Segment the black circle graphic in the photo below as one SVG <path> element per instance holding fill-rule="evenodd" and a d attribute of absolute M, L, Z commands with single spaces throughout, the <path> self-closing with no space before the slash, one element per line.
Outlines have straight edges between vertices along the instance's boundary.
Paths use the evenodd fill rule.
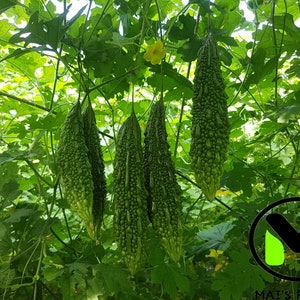
<path fill-rule="evenodd" d="M 260 258 L 257 252 L 256 251 L 254 243 L 254 236 L 255 230 L 261 218 L 270 210 L 275 207 L 285 203 L 299 201 L 300 203 L 300 197 L 295 197 L 291 198 L 285 198 L 275 202 L 271 204 L 265 208 L 257 215 L 252 224 L 250 229 L 249 236 L 249 244 L 252 255 L 258 264 L 266 271 L 274 276 L 275 276 L 282 279 L 292 281 L 300 281 L 300 277 L 293 277 L 281 274 L 276 272 L 266 265 Z"/>

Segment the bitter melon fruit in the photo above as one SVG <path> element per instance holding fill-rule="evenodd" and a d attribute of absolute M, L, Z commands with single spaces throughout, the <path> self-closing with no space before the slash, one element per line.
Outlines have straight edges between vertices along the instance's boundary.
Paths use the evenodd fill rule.
<path fill-rule="evenodd" d="M 171 154 L 169 150 L 169 145 L 167 141 L 167 133 L 165 123 L 165 107 L 162 99 L 153 105 L 146 127 L 144 143 L 144 166 L 146 186 L 149 195 L 148 200 L 148 210 L 153 227 L 170 258 L 177 262 L 180 257 L 182 249 L 182 234 L 181 211 L 181 189 L 176 179 L 174 163 L 171 158 Z"/>
<path fill-rule="evenodd" d="M 147 228 L 148 224 L 147 213 L 147 205 L 146 201 L 147 193 L 144 183 L 143 158 L 141 139 L 141 130 L 133 109 L 131 114 L 122 125 L 119 131 L 116 143 L 116 153 L 114 161 L 114 182 L 113 186 L 114 198 L 114 221 L 115 231 L 118 238 L 118 243 L 125 262 L 131 274 L 135 274 L 140 268 L 144 262 L 145 254 L 145 246 L 147 235 Z"/>
<path fill-rule="evenodd" d="M 211 201 L 215 198 L 215 194 L 220 186 L 220 180 L 223 173 L 223 165 L 226 159 L 227 150 L 229 142 L 229 126 L 226 100 L 228 98 L 225 92 L 225 86 L 220 67 L 220 61 L 216 42 L 210 32 L 206 37 L 203 46 L 200 51 L 197 62 L 194 79 L 194 92 L 192 102 L 192 130 L 191 135 L 192 137 L 190 149 L 191 161 L 197 183 L 206 197 Z"/>
<path fill-rule="evenodd" d="M 85 142 L 82 117 L 81 112 L 80 103 L 78 102 L 69 112 L 63 125 L 57 149 L 57 159 L 59 170 L 60 168 L 61 183 L 65 199 L 66 199 L 70 206 L 71 211 L 75 212 L 83 221 L 86 229 L 89 235 L 94 239 L 93 222 L 93 189 L 94 189 L 90 163 L 88 157 L 88 149 Z"/>
<path fill-rule="evenodd" d="M 88 157 L 91 167 L 91 172 L 93 180 L 93 208 L 92 206 L 94 236 L 97 239 L 99 235 L 99 231 L 102 223 L 105 203 L 106 193 L 106 184 L 104 166 L 103 156 L 100 144 L 100 140 L 94 112 L 94 111 L 90 103 L 85 109 L 82 114 L 83 119 L 84 131 L 85 143 L 88 149 Z"/>

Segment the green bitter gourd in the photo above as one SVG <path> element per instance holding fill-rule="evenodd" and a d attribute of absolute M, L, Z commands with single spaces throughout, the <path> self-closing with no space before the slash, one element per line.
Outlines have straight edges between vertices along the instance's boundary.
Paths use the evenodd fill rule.
<path fill-rule="evenodd" d="M 141 140 L 141 130 L 134 111 L 131 114 L 122 125 L 117 138 L 116 147 L 116 153 L 114 161 L 114 210 L 115 208 L 114 221 L 115 229 L 118 239 L 120 249 L 126 264 L 132 275 L 135 274 L 142 264 L 145 257 L 145 246 L 147 234 L 148 219 L 147 218 L 147 205 L 146 201 L 147 193 L 144 183 L 143 158 Z"/>
<path fill-rule="evenodd" d="M 227 149 L 229 142 L 229 125 L 227 113 L 227 96 L 225 92 L 225 86 L 220 67 L 220 61 L 216 42 L 210 33 L 205 38 L 204 44 L 200 51 L 195 71 L 192 113 L 192 137 L 190 151 L 192 161 L 192 165 L 195 175 L 196 181 L 205 195 L 209 200 L 213 200 L 220 185 L 220 179 L 223 173 L 223 165 L 226 159 Z"/>
<path fill-rule="evenodd" d="M 171 154 L 169 150 L 169 145 L 167 141 L 167 133 L 165 123 L 165 107 L 162 99 L 153 105 L 146 127 L 144 143 L 144 166 L 146 186 L 149 195 L 148 200 L 148 208 L 150 217 L 153 227 L 161 241 L 163 246 L 170 257 L 177 262 L 180 258 L 182 246 L 181 202 L 181 189 L 176 179 L 174 163 L 171 158 Z"/>
<path fill-rule="evenodd" d="M 93 225 L 93 215 L 92 211 L 93 201 L 93 181 L 91 171 L 91 166 L 88 157 L 88 149 L 85 142 L 83 127 L 83 122 L 81 112 L 80 104 L 78 101 L 69 112 L 63 125 L 57 149 L 57 159 L 60 172 L 62 189 L 65 197 L 70 206 L 71 211 L 75 212 L 83 221 L 86 229 L 91 238 L 94 238 Z"/>
<path fill-rule="evenodd" d="M 88 157 L 91 167 L 91 172 L 93 180 L 93 184 L 94 188 L 93 193 L 93 205 L 92 209 L 93 219 L 93 225 L 94 235 L 96 239 L 99 237 L 99 231 L 102 223 L 104 211 L 105 202 L 106 194 L 106 184 L 104 166 L 103 156 L 101 148 L 99 135 L 95 117 L 94 111 L 90 103 L 85 109 L 82 114 L 83 119 L 84 131 L 85 143 L 88 149 Z"/>

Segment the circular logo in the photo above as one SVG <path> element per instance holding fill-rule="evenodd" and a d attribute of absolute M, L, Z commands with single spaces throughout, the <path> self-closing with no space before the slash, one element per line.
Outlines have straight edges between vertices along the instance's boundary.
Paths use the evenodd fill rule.
<path fill-rule="evenodd" d="M 291 271 L 287 265 L 285 259 L 288 255 L 284 251 L 284 249 L 289 249 L 289 253 L 293 253 L 289 256 L 289 264 L 294 260 L 295 266 L 300 266 L 300 257 L 298 263 L 297 254 L 300 254 L 300 232 L 295 229 L 295 216 L 299 210 L 295 208 L 299 205 L 300 208 L 300 197 L 295 197 L 293 198 L 287 198 L 275 202 L 263 209 L 256 217 L 251 226 L 249 234 L 249 245 L 253 256 L 257 263 L 266 271 L 272 275 L 285 280 L 294 281 L 300 281 L 300 277 L 292 276 Z"/>

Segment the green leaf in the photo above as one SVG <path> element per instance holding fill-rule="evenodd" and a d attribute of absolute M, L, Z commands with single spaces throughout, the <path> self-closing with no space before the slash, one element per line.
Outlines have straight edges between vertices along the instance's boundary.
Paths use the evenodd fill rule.
<path fill-rule="evenodd" d="M 151 271 L 151 281 L 154 283 L 160 284 L 163 286 L 163 290 L 174 300 L 178 292 L 178 288 L 181 292 L 185 293 L 189 293 L 190 288 L 190 284 L 188 279 L 185 275 L 181 274 L 181 271 L 177 268 L 172 265 L 164 264 L 158 266 Z"/>
<path fill-rule="evenodd" d="M 203 39 L 191 38 L 193 39 L 190 39 L 181 46 L 177 51 L 181 56 L 183 60 L 189 62 L 194 60 L 197 58 L 199 50 L 203 44 Z"/>
<path fill-rule="evenodd" d="M 300 59 L 298 58 L 293 58 L 290 63 L 291 65 L 286 71 L 286 73 L 291 74 L 289 75 L 294 76 L 300 78 Z"/>
<path fill-rule="evenodd" d="M 238 47 L 238 43 L 236 41 L 233 37 L 225 36 L 224 33 L 222 35 L 218 34 L 216 37 L 217 40 L 226 44 L 230 46 L 233 46 Z"/>
<path fill-rule="evenodd" d="M 232 58 L 233 58 L 231 54 L 224 48 L 222 47 L 218 47 L 219 52 L 220 60 L 223 61 L 226 66 L 230 66 L 232 63 Z"/>
<path fill-rule="evenodd" d="M 164 259 L 166 254 L 162 247 L 156 246 L 159 244 L 159 240 L 155 237 L 152 237 L 149 242 L 149 248 L 152 249 L 153 249 L 149 254 L 148 261 L 150 264 L 154 266 L 159 265 L 164 263 Z"/>
<path fill-rule="evenodd" d="M 50 282 L 59 279 L 60 276 L 64 273 L 64 269 L 61 269 L 54 266 L 49 266 L 43 269 L 43 275 L 46 280 L 46 281 Z"/>
<path fill-rule="evenodd" d="M 7 232 L 7 227 L 2 223 L 0 223 L 0 240 L 3 240 Z"/>
<path fill-rule="evenodd" d="M 293 15 L 292 15 L 288 13 L 281 16 L 278 15 L 274 16 L 274 23 L 276 28 L 279 29 L 284 30 L 288 35 L 291 38 L 296 42 L 299 42 L 300 40 L 300 28 L 296 26 L 293 19 L 294 19 Z"/>
<path fill-rule="evenodd" d="M 68 299 L 72 300 L 79 299 L 86 299 L 86 289 L 87 285 L 86 278 L 88 270 L 88 265 L 84 263 L 73 262 L 62 270 L 64 271 L 59 280 L 59 284 L 61 288 L 64 299 Z M 52 269 L 53 275 L 50 270 L 47 275 L 51 278 L 55 276 L 55 273 Z M 59 270 L 56 274 L 59 277 L 61 272 Z"/>
<path fill-rule="evenodd" d="M 59 43 L 65 34 L 69 26 L 72 24 L 85 8 L 86 7 L 82 7 L 73 19 L 66 24 L 68 25 L 64 25 L 65 15 L 66 17 L 66 12 L 48 21 L 40 20 L 38 11 L 36 11 L 32 14 L 28 23 L 26 27 L 22 29 L 17 33 L 10 38 L 10 43 L 16 43 L 24 41 L 26 46 L 29 44 L 38 44 L 44 46 L 50 45 L 51 48 L 47 47 L 48 50 L 52 50 L 56 51 Z"/>
<path fill-rule="evenodd" d="M 18 164 L 15 161 L 13 162 L 9 160 L 5 162 L 7 163 L 2 164 L 0 170 L 0 190 L 2 194 L 2 190 L 5 184 L 7 184 L 10 182 L 17 181 L 19 178 L 18 172 L 19 170 Z M 7 195 L 7 191 L 9 195 L 10 194 L 10 190 L 9 185 L 5 187 L 6 191 L 4 189 L 4 193 L 6 197 Z"/>
<path fill-rule="evenodd" d="M 275 71 L 276 64 L 277 66 L 278 58 L 276 57 L 272 57 L 274 58 L 269 59 L 264 65 L 262 69 L 263 69 L 262 72 L 263 70 L 261 77 L 261 78 L 265 78 L 265 76 L 270 74 L 274 69 Z"/>
<path fill-rule="evenodd" d="M 12 157 L 11 154 L 8 152 L 4 152 L 0 154 L 0 165 L 4 163 L 9 161 L 13 161 L 14 159 L 13 155 Z"/>
<path fill-rule="evenodd" d="M 198 241 L 199 240 L 206 241 L 205 243 L 200 246 L 199 250 L 204 251 L 211 249 L 216 249 L 225 250 L 229 247 L 230 243 L 230 240 L 226 240 L 225 236 L 234 226 L 232 222 L 230 221 L 226 221 L 228 222 L 221 223 L 214 226 L 206 230 L 205 230 L 198 232 L 196 236 Z"/>
<path fill-rule="evenodd" d="M 296 100 L 292 99 L 287 105 L 287 103 L 279 105 L 277 109 L 275 111 L 271 112 L 270 116 L 275 117 L 278 123 L 284 124 L 288 124 L 291 120 L 295 120 L 299 118 L 300 110 L 300 92 L 298 91 L 294 93 Z"/>
<path fill-rule="evenodd" d="M 58 282 L 59 284 L 60 289 L 64 299 L 68 299 L 73 300 L 74 298 L 71 291 L 72 289 L 70 279 L 70 274 L 66 274 L 68 273 L 66 272 L 65 271 L 63 275 Z"/>
<path fill-rule="evenodd" d="M 188 278 L 182 274 L 181 274 L 174 269 L 173 268 L 173 273 L 172 271 L 175 281 L 176 285 L 181 293 L 185 294 L 189 294 L 190 290 L 190 282 Z"/>
<path fill-rule="evenodd" d="M 210 8 L 211 4 L 213 7 L 214 3 L 209 1 L 210 0 L 189 0 L 189 3 L 192 4 L 194 3 L 199 5 L 200 9 L 199 9 L 201 16 L 205 16 L 207 14 L 205 13 L 210 13 L 212 12 Z"/>
<path fill-rule="evenodd" d="M 233 165 L 233 169 L 230 171 L 225 171 L 221 181 L 223 186 L 226 186 L 233 192 L 243 191 L 243 194 L 249 198 L 252 194 L 252 187 L 251 183 L 255 175 L 254 171 L 252 169 L 248 168 L 243 164 L 241 163 L 235 162 Z"/>
<path fill-rule="evenodd" d="M 177 289 L 175 279 L 173 276 L 172 271 L 167 265 L 160 265 L 152 270 L 151 273 L 151 280 L 153 283 L 162 284 L 164 292 L 168 294 L 169 294 L 172 299 L 176 299 L 175 298 L 177 294 Z"/>
<path fill-rule="evenodd" d="M 20 222 L 21 218 L 28 217 L 29 217 L 35 213 L 36 212 L 32 209 L 28 208 L 16 208 L 7 219 L 4 220 L 5 223 L 15 223 Z"/>
<path fill-rule="evenodd" d="M 2 188 L 2 195 L 6 201 L 12 202 L 11 201 L 16 199 L 16 198 L 23 192 L 19 190 L 19 184 L 16 180 L 12 180 L 9 182 L 4 184 Z"/>
<path fill-rule="evenodd" d="M 128 278 L 128 273 L 121 269 L 112 265 L 104 264 L 102 262 L 102 264 L 95 266 L 94 269 L 95 270 L 97 279 L 102 282 L 103 285 L 107 293 L 110 294 L 116 292 L 131 292 L 132 290 L 132 285 Z"/>
<path fill-rule="evenodd" d="M 17 4 L 19 4 L 19 3 L 13 0 L 1 0 L 0 5 L 0 14 L 2 13 L 11 7 L 12 7 Z"/>
<path fill-rule="evenodd" d="M 163 75 L 164 85 L 166 90 L 170 90 L 174 88 L 174 87 L 181 88 L 187 88 L 191 90 L 192 93 L 193 89 L 193 84 L 185 77 L 177 72 L 178 71 L 169 64 L 165 62 L 162 62 Z M 154 87 L 161 88 L 161 84 L 162 80 L 161 75 L 161 68 L 162 67 L 154 65 L 156 66 L 151 66 L 150 70 L 154 72 L 154 74 L 147 79 L 148 83 Z"/>
<path fill-rule="evenodd" d="M 262 67 L 264 64 L 265 59 L 266 55 L 266 51 L 261 47 L 257 47 L 256 50 L 253 55 L 251 61 L 253 72 L 249 77 L 246 83 L 245 83 L 248 87 L 248 84 L 257 84 L 260 80 L 263 74 L 263 69 Z"/>
<path fill-rule="evenodd" d="M 180 23 L 181 21 L 182 27 L 181 29 L 179 26 L 173 26 L 170 31 L 169 34 L 169 38 L 175 40 L 184 40 L 189 38 L 193 39 L 195 36 L 194 30 L 196 22 L 194 18 L 188 13 L 187 15 L 180 15 L 179 18 Z"/>
<path fill-rule="evenodd" d="M 269 275 L 263 270 L 259 267 L 250 263 L 251 255 L 249 250 L 244 247 L 239 247 L 237 250 L 233 250 L 229 253 L 231 261 L 227 266 L 223 272 L 217 272 L 214 280 L 212 284 L 212 289 L 219 291 L 219 300 L 236 299 L 241 299 L 245 292 L 250 288 L 253 290 L 263 290 L 265 286 L 265 280 L 271 282 L 274 278 L 270 275 Z"/>
<path fill-rule="evenodd" d="M 49 50 L 49 48 L 46 48 L 48 47 L 44 45 L 44 46 L 35 47 L 22 49 L 19 48 L 13 51 L 12 53 L 5 57 L 1 60 L 0 61 L 1 62 L 8 59 L 13 58 L 19 58 L 19 57 L 28 53 L 35 52 L 39 52 L 47 50 Z"/>

